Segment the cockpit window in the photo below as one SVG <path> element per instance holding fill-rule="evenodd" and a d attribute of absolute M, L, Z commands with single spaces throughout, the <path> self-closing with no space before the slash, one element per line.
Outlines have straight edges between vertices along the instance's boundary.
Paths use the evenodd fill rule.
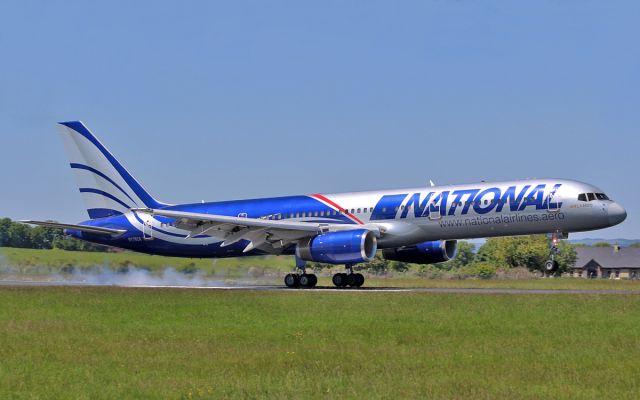
<path fill-rule="evenodd" d="M 578 195 L 578 200 L 581 201 L 592 201 L 597 199 L 598 200 L 610 200 L 606 194 L 602 193 L 582 193 Z"/>

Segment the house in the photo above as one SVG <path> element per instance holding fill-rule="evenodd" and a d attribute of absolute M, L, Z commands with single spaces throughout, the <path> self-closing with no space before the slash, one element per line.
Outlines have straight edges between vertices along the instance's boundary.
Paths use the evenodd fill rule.
<path fill-rule="evenodd" d="M 570 276 L 578 277 L 591 278 L 626 279 L 640 279 L 640 248 L 622 247 L 616 245 L 609 247 L 576 247 L 577 259 L 575 266 L 570 270 Z"/>

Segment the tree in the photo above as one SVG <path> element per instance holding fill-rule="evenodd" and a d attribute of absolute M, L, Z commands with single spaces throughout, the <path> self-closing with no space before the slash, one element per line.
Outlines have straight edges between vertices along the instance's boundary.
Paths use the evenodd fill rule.
<path fill-rule="evenodd" d="M 468 265 L 464 268 L 472 275 L 478 277 L 482 279 L 489 279 L 495 276 L 497 268 L 496 266 L 490 263 L 486 262 L 477 262 Z"/>
<path fill-rule="evenodd" d="M 399 272 L 405 272 L 410 269 L 408 268 L 410 267 L 409 263 L 404 262 L 400 261 L 392 261 L 390 262 L 389 263 L 389 268 L 394 271 Z"/>
<path fill-rule="evenodd" d="M 9 235 L 8 231 L 12 223 L 10 219 L 8 218 L 3 218 L 1 219 L 0 220 L 0 246 L 9 246 Z"/>
<path fill-rule="evenodd" d="M 42 249 L 52 249 L 57 238 L 63 237 L 63 233 L 61 229 L 41 226 L 38 226 L 29 230 L 32 246 L 33 248 Z"/>
<path fill-rule="evenodd" d="M 8 235 L 8 244 L 4 244 L 11 247 L 28 248 L 32 247 L 32 244 L 30 234 L 30 228 L 23 224 L 15 223 L 11 223 L 7 231 Z"/>
<path fill-rule="evenodd" d="M 530 235 L 528 236 L 520 236 L 491 238 L 480 248 L 476 257 L 476 261 L 492 264 L 498 267 L 506 268 L 525 267 L 530 270 L 542 270 L 545 262 L 549 257 L 550 253 L 549 241 L 545 235 Z M 560 241 L 559 245 L 560 251 L 556 258 L 559 265 L 559 271 L 562 272 L 574 265 L 577 257 L 574 246 L 565 241 Z"/>
<path fill-rule="evenodd" d="M 491 238 L 486 241 L 479 249 L 475 257 L 475 262 L 488 262 L 497 265 L 505 262 L 505 255 L 501 248 L 502 247 L 500 238 Z"/>
<path fill-rule="evenodd" d="M 607 242 L 597 242 L 592 245 L 592 247 L 611 247 L 611 244 Z"/>
<path fill-rule="evenodd" d="M 389 261 L 385 260 L 381 255 L 380 252 L 377 252 L 374 259 L 368 263 L 362 264 L 357 265 L 362 267 L 356 269 L 361 269 L 366 268 L 369 273 L 377 275 L 381 275 L 386 273 L 389 268 Z"/>
<path fill-rule="evenodd" d="M 457 249 L 457 254 L 451 262 L 454 268 L 462 267 L 473 263 L 476 256 L 475 251 L 475 245 L 465 241 L 459 241 Z"/>

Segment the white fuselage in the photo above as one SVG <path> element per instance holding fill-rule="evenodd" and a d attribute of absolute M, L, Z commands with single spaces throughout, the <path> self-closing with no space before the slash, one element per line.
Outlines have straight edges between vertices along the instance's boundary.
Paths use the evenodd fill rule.
<path fill-rule="evenodd" d="M 464 239 L 498 236 L 562 232 L 566 233 L 600 229 L 620 223 L 626 216 L 624 209 L 616 203 L 608 199 L 578 200 L 580 194 L 602 194 L 601 190 L 589 184 L 570 180 L 554 179 L 537 179 L 501 182 L 484 182 L 476 184 L 454 185 L 379 191 L 333 194 L 324 196 L 341 206 L 363 223 L 381 227 L 385 233 L 378 242 L 380 248 L 402 246 L 431 240 Z M 317 216 L 308 216 L 304 219 L 317 219 Z"/>

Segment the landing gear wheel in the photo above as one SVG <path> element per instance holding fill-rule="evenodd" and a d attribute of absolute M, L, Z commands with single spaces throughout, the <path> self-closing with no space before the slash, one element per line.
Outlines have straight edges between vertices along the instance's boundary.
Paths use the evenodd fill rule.
<path fill-rule="evenodd" d="M 305 288 L 310 288 L 314 287 L 317 283 L 317 277 L 313 274 L 303 274 L 299 276 L 299 285 Z"/>
<path fill-rule="evenodd" d="M 290 288 L 295 288 L 299 286 L 300 285 L 300 281 L 297 274 L 294 274 L 290 273 L 285 276 L 284 281 L 285 285 Z"/>
<path fill-rule="evenodd" d="M 333 284 L 337 287 L 345 287 L 347 284 L 347 274 L 345 273 L 337 273 L 333 275 L 332 280 Z"/>
<path fill-rule="evenodd" d="M 558 268 L 558 262 L 554 260 L 547 260 L 544 267 L 546 272 L 550 273 L 555 272 Z"/>
<path fill-rule="evenodd" d="M 357 273 L 353 275 L 354 277 L 354 284 L 351 286 L 357 287 L 361 287 L 364 283 L 365 279 L 363 275 L 359 273 Z"/>

